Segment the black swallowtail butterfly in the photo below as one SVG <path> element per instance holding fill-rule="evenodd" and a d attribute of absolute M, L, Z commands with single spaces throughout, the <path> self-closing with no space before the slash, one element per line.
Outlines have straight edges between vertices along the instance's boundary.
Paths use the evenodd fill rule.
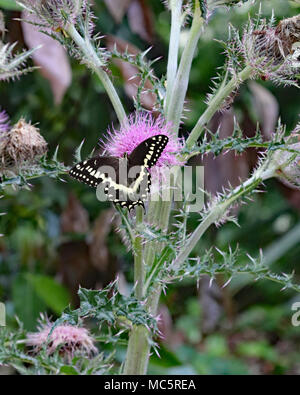
<path fill-rule="evenodd" d="M 137 205 L 144 207 L 144 201 L 150 189 L 151 181 L 151 177 L 148 169 L 155 165 L 161 155 L 169 140 L 166 135 L 156 135 L 144 141 L 136 147 L 130 155 L 123 158 L 99 156 L 86 160 L 75 165 L 69 172 L 70 176 L 90 186 L 95 187 L 102 183 L 105 193 L 110 201 L 121 206 L 131 210 Z M 125 164 L 126 170 L 125 178 L 123 173 L 120 169 L 124 168 Z M 110 168 L 113 170 L 113 176 L 106 170 Z M 134 176 L 131 170 L 135 170 Z"/>

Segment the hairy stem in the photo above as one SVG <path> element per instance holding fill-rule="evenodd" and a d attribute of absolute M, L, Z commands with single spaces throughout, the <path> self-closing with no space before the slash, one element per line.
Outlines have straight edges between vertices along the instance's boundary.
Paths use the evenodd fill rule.
<path fill-rule="evenodd" d="M 176 76 L 178 64 L 178 56 L 180 36 L 181 26 L 181 22 L 182 0 L 170 0 L 171 12 L 171 29 L 170 38 L 168 59 L 167 74 L 167 89 L 165 107 L 166 112 L 168 107 L 171 97 L 172 90 Z"/>
<path fill-rule="evenodd" d="M 128 375 L 135 374 L 146 374 L 148 363 L 149 346 L 148 335 L 149 337 L 148 330 L 143 326 L 138 326 L 134 325 L 130 332 L 128 345 L 124 369 L 124 374 Z M 137 299 L 142 300 L 144 297 L 145 263 L 144 265 L 143 251 L 142 236 L 136 235 L 133 243 L 134 255 L 134 271 L 135 295 Z M 136 229 L 141 225 L 143 221 L 143 207 L 136 207 Z"/>
<path fill-rule="evenodd" d="M 102 83 L 110 99 L 118 118 L 120 123 L 126 122 L 126 114 L 124 108 L 116 91 L 110 79 L 107 74 L 103 69 L 103 64 L 101 60 L 98 56 L 93 46 L 88 38 L 83 38 L 78 32 L 73 25 L 70 24 L 66 29 L 67 32 L 78 46 L 82 53 L 83 57 L 89 61 L 90 66 Z"/>
<path fill-rule="evenodd" d="M 161 212 L 161 202 L 159 201 L 150 201 L 148 207 L 147 221 L 151 224 L 155 225 L 158 224 L 160 218 Z M 145 254 L 144 252 L 145 260 L 145 267 L 147 268 L 151 267 L 152 264 L 155 256 L 156 251 L 156 247 L 154 242 L 148 242 L 145 246 Z"/>
<path fill-rule="evenodd" d="M 134 326 L 131 331 L 129 336 L 129 340 L 126 357 L 124 368 L 124 374 L 129 375 L 133 374 L 137 375 L 146 374 L 150 355 L 150 345 L 149 338 L 150 334 L 146 328 L 142 326 Z M 135 257 L 135 277 L 136 287 L 135 291 L 137 297 L 144 294 L 145 289 L 138 289 L 138 278 L 141 274 L 140 271 L 140 267 L 143 266 L 143 279 L 144 279 L 144 272 L 145 268 L 150 267 L 153 263 L 153 262 L 157 248 L 157 246 L 149 242 L 144 250 L 145 261 L 141 266 L 140 261 L 141 258 L 137 255 Z M 152 201 L 149 202 L 148 217 L 148 221 L 152 223 L 158 223 L 161 210 L 161 201 L 156 202 Z M 147 298 L 147 302 L 146 309 L 154 315 L 156 314 L 159 297 L 156 292 L 156 303 L 151 299 L 155 299 L 153 297 Z M 137 253 L 136 247 L 134 252 Z M 159 289 L 158 295 L 160 295 L 160 291 Z M 137 221 L 138 219 L 138 212 L 137 214 Z M 144 280 L 142 284 L 144 284 Z"/>
<path fill-rule="evenodd" d="M 174 82 L 174 86 L 169 88 L 171 89 L 170 96 L 170 102 L 168 106 L 167 116 L 167 120 L 172 122 L 174 127 L 174 133 L 178 133 L 180 122 L 182 115 L 184 103 L 188 86 L 190 72 L 193 59 L 196 48 L 202 31 L 203 19 L 201 15 L 200 5 L 198 0 L 196 0 L 193 21 L 190 32 L 188 41 L 183 52 L 177 74 Z"/>
<path fill-rule="evenodd" d="M 190 134 L 186 142 L 186 148 L 191 149 L 197 141 L 206 126 L 212 118 L 215 113 L 220 110 L 223 104 L 225 99 L 235 90 L 246 80 L 251 76 L 252 72 L 251 66 L 247 66 L 236 76 L 231 79 L 228 83 L 224 82 L 210 101 L 208 106 L 204 113 L 202 114 L 197 123 Z"/>
<path fill-rule="evenodd" d="M 150 347 L 148 338 L 149 334 L 147 329 L 143 326 L 133 326 L 130 333 L 129 338 L 127 353 L 124 368 L 124 375 L 143 375 L 147 373 L 148 362 L 149 358 Z"/>
<path fill-rule="evenodd" d="M 134 241 L 134 272 L 135 292 L 136 298 L 140 300 L 143 299 L 144 278 L 145 274 L 143 258 L 143 253 L 142 236 L 136 235 Z M 142 224 L 143 220 L 143 207 L 136 207 L 136 223 L 137 229 L 139 224 Z"/>

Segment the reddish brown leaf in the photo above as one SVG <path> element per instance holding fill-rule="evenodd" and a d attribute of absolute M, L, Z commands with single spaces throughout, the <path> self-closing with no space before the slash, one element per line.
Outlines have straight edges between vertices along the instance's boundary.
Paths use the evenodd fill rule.
<path fill-rule="evenodd" d="M 61 103 L 64 95 L 71 82 L 72 75 L 68 57 L 67 56 L 66 52 L 60 43 L 43 33 L 39 32 L 38 27 L 22 21 L 22 26 L 25 43 L 30 49 L 41 45 L 43 46 L 33 53 L 33 59 L 36 65 L 40 66 L 40 73 L 49 81 L 51 86 L 55 104 Z M 21 15 L 24 20 L 28 20 L 38 22 L 37 18 L 24 12 Z"/>
<path fill-rule="evenodd" d="M 92 233 L 90 240 L 90 257 L 92 265 L 100 271 L 103 272 L 108 268 L 110 261 L 110 255 L 106 243 L 107 237 L 112 228 L 112 224 L 114 213 L 114 209 L 110 209 L 101 212 L 100 216 L 95 221 Z"/>
<path fill-rule="evenodd" d="M 104 286 L 114 279 L 119 268 L 115 257 L 110 254 L 107 245 L 107 236 L 111 229 L 112 225 L 113 210 L 107 210 L 102 212 L 95 222 L 91 233 L 87 232 L 87 237 L 83 240 L 68 240 L 59 245 L 57 258 L 59 270 L 59 274 L 62 278 L 63 283 L 67 286 L 71 293 L 74 305 L 78 305 L 78 299 L 77 294 L 79 285 L 86 288 L 98 288 Z M 64 231 L 82 233 L 88 229 L 87 214 L 77 199 L 71 195 L 67 207 L 62 215 L 62 227 Z"/>
<path fill-rule="evenodd" d="M 217 327 L 223 310 L 222 307 L 222 293 L 220 288 L 214 280 L 211 284 L 211 280 L 210 277 L 205 275 L 201 278 L 200 283 L 200 297 L 199 303 L 201 304 L 203 311 L 203 316 L 201 322 L 201 328 L 203 333 L 207 334 L 213 332 Z"/>
<path fill-rule="evenodd" d="M 276 99 L 271 92 L 261 85 L 253 81 L 248 85 L 252 93 L 253 97 L 254 106 L 255 110 L 258 115 L 260 123 L 265 139 L 272 139 L 276 125 L 278 121 L 279 111 L 279 107 L 278 103 Z"/>
<path fill-rule="evenodd" d="M 153 42 L 153 17 L 152 12 L 150 8 L 145 0 L 132 0 L 132 1 L 128 10 L 128 20 L 132 31 L 140 36 L 144 40 L 149 42 Z"/>
<path fill-rule="evenodd" d="M 106 6 L 116 22 L 119 23 L 121 22 L 124 16 L 127 11 L 130 4 L 132 0 L 104 0 Z"/>
<path fill-rule="evenodd" d="M 240 185 L 240 178 L 245 179 L 249 173 L 249 167 L 247 161 L 247 156 L 245 152 L 241 155 L 237 155 L 233 152 L 232 152 L 222 154 L 215 158 L 211 155 L 205 156 L 203 163 L 205 167 L 205 179 L 206 189 L 210 192 L 214 194 L 221 191 L 223 187 L 227 187 L 229 183 L 233 186 Z M 234 128 L 234 117 L 232 109 L 221 114 L 216 114 L 211 123 L 210 130 L 216 131 L 220 125 L 220 137 L 225 138 L 231 136 Z"/>
<path fill-rule="evenodd" d="M 89 219 L 87 211 L 83 207 L 74 194 L 70 194 L 68 199 L 68 203 L 61 216 L 61 231 L 64 233 L 86 233 L 89 228 Z"/>
<path fill-rule="evenodd" d="M 69 290 L 72 296 L 72 303 L 76 306 L 80 303 L 77 295 L 79 285 L 86 288 L 94 288 L 96 284 L 101 282 L 102 276 L 91 264 L 89 257 L 89 247 L 85 240 L 81 241 L 67 241 L 60 245 L 57 252 L 58 252 L 58 271 L 63 283 Z"/>

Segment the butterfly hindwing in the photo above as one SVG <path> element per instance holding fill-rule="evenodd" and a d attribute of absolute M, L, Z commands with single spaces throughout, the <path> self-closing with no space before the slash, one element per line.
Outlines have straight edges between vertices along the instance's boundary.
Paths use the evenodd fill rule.
<path fill-rule="evenodd" d="M 117 205 L 118 205 L 122 208 L 127 208 L 130 212 L 136 206 L 141 206 L 145 209 L 144 203 L 140 198 L 139 200 L 133 201 L 130 200 L 126 201 L 118 201 L 113 203 Z"/>

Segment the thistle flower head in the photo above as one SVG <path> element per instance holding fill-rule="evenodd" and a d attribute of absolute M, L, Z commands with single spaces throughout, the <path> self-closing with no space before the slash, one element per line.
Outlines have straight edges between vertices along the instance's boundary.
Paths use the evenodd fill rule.
<path fill-rule="evenodd" d="M 130 116 L 127 121 L 119 130 L 108 131 L 108 136 L 107 141 L 103 143 L 106 152 L 111 156 L 122 157 L 126 154 L 130 154 L 135 148 L 145 140 L 151 137 L 161 134 L 166 135 L 169 139 L 168 143 L 156 164 L 158 167 L 166 166 L 179 165 L 180 163 L 176 156 L 182 149 L 182 144 L 180 140 L 176 138 L 172 132 L 172 124 L 166 122 L 162 117 L 154 118 L 150 113 L 136 113 Z"/>
<path fill-rule="evenodd" d="M 21 0 L 20 3 L 28 12 L 37 16 L 43 25 L 56 29 L 59 28 L 64 28 L 68 23 L 73 24 L 75 23 L 78 16 L 82 13 L 86 6 L 86 0 Z"/>
<path fill-rule="evenodd" d="M 0 133 L 4 133 L 8 132 L 8 131 L 10 127 L 10 123 L 9 118 L 7 114 L 3 109 L 1 112 L 0 110 Z M 1 139 L 1 135 L 0 137 Z"/>
<path fill-rule="evenodd" d="M 57 350 L 64 356 L 72 356 L 77 351 L 87 354 L 95 353 L 97 349 L 94 345 L 94 341 L 87 329 L 69 325 L 60 325 L 54 328 L 54 329 L 49 337 L 52 326 L 50 322 L 41 324 L 38 332 L 32 333 L 28 333 L 26 341 L 27 346 L 33 347 L 35 352 L 39 352 L 46 344 L 48 354 L 51 355 Z"/>

